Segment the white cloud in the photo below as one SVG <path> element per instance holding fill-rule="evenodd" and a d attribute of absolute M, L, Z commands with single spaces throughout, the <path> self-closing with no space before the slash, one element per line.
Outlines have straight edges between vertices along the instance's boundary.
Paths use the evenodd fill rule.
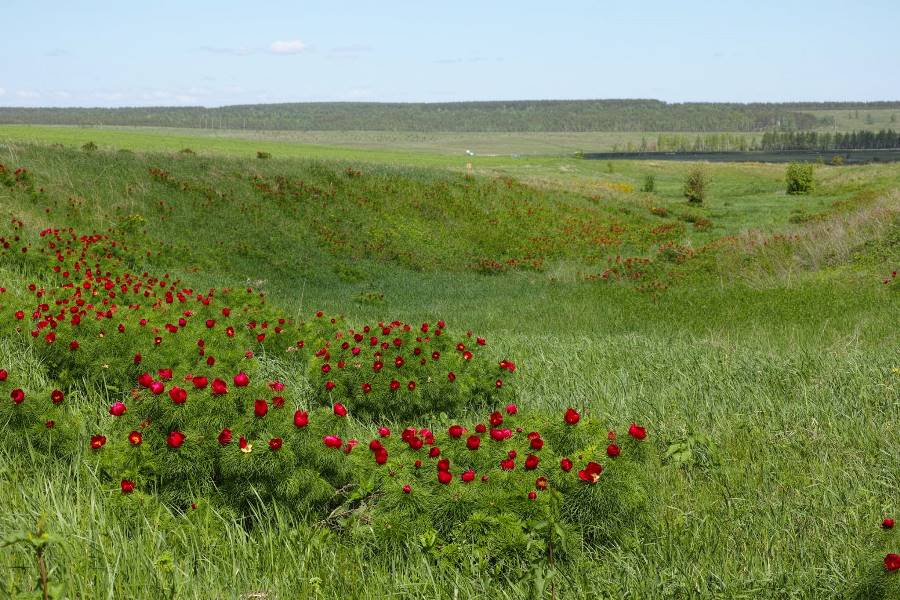
<path fill-rule="evenodd" d="M 15 93 L 18 98 L 30 100 L 39 98 L 40 94 L 37 92 L 29 90 L 20 90 Z"/>
<path fill-rule="evenodd" d="M 275 41 L 270 45 L 269 49 L 272 53 L 279 54 L 298 54 L 308 49 L 308 46 L 300 40 L 290 40 L 286 41 Z"/>

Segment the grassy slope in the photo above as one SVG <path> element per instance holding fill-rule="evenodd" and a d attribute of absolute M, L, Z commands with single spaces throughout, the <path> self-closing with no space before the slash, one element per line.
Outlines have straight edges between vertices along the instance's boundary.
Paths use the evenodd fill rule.
<path fill-rule="evenodd" d="M 318 306 L 343 309 L 351 318 L 441 318 L 490 333 L 522 366 L 522 402 L 551 406 L 584 405 L 599 414 L 648 422 L 660 456 L 668 444 L 700 431 L 710 436 L 718 464 L 683 468 L 660 464 L 653 471 L 660 511 L 637 552 L 611 548 L 590 565 L 569 565 L 559 580 L 567 596 L 700 597 L 839 597 L 880 560 L 868 544 L 881 515 L 897 513 L 900 406 L 900 379 L 890 372 L 898 363 L 898 294 L 879 281 L 898 262 L 895 188 L 898 175 L 890 166 L 821 170 L 818 195 L 797 200 L 780 195 L 780 167 L 714 165 L 713 232 L 684 231 L 685 240 L 697 244 L 750 227 L 809 235 L 808 247 L 827 247 L 822 263 L 807 262 L 800 246 L 730 249 L 683 267 L 663 295 L 640 294 L 628 285 L 580 282 L 573 274 L 587 254 L 572 249 L 549 261 L 545 270 L 482 275 L 439 251 L 454 243 L 484 241 L 475 234 L 483 205 L 504 207 L 507 192 L 478 180 L 485 193 L 479 202 L 461 195 L 459 223 L 413 243 L 433 245 L 435 264 L 405 265 L 401 257 L 377 254 L 351 264 L 364 275 L 344 272 L 339 265 L 351 263 L 310 234 L 309 214 L 279 216 L 234 172 L 326 178 L 341 174 L 345 164 L 326 169 L 296 161 L 248 161 L 182 157 L 113 155 L 20 147 L 4 150 L 0 162 L 28 166 L 47 190 L 50 219 L 22 198 L 2 192 L 3 207 L 37 225 L 58 220 L 84 227 L 101 227 L 136 212 L 147 220 L 148 245 L 158 238 L 188 249 L 188 265 L 179 250 L 150 260 L 161 267 L 200 271 L 188 275 L 201 282 L 237 283 L 261 278 L 279 302 L 306 311 Z M 30 527 L 41 511 L 60 540 L 49 559 L 77 596 L 161 594 L 177 588 L 177 597 L 233 596 L 264 590 L 278 597 L 309 595 L 447 597 L 481 594 L 517 598 L 525 589 L 386 551 L 379 559 L 361 560 L 354 550 L 301 523 L 271 523 L 250 533 L 232 522 L 191 523 L 182 517 L 153 513 L 137 528 L 85 471 L 0 450 L 0 533 Z M 604 165 L 547 159 L 527 168 L 508 161 L 485 169 L 541 184 L 539 190 L 515 189 L 560 212 L 572 206 L 590 211 L 596 219 L 626 220 L 640 230 L 655 219 L 646 212 L 647 203 L 683 210 L 677 189 L 684 165 L 615 164 L 610 175 Z M 419 194 L 460 176 L 421 171 L 383 171 L 369 166 L 351 185 L 395 185 L 381 192 L 387 216 L 397 205 L 405 227 L 416 216 L 425 224 L 436 212 Z M 875 234 L 852 237 L 848 253 L 835 253 L 815 227 L 789 224 L 793 211 L 837 213 L 833 201 L 854 199 L 853 210 L 874 210 L 872 197 L 893 214 Z M 610 193 L 595 201 L 569 192 L 543 192 L 564 186 L 594 194 L 600 182 L 638 182 L 648 167 L 658 173 L 659 197 Z M 148 166 L 164 167 L 180 180 L 206 182 L 229 195 L 206 207 L 146 175 Z M 363 218 L 358 226 L 381 232 L 380 213 L 355 210 L 336 200 L 332 219 Z M 22 581 L 27 557 L 18 551 L 0 558 L 4 581 Z M 352 299 L 369 288 L 384 293 L 382 305 L 358 304 Z M 0 362 L 22 360 L 8 344 L 0 346 Z M 290 248 L 307 266 L 278 259 Z M 20 275 L 2 273 L 11 289 Z M 389 246 L 408 249 L 409 235 Z M 257 205 L 255 220 L 240 212 Z M 226 238 L 245 247 L 215 245 Z M 363 161 L 355 151 L 338 156 Z"/>

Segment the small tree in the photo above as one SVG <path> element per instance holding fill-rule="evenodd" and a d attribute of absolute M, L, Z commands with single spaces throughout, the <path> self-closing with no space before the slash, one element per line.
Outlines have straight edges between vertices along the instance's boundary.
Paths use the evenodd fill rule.
<path fill-rule="evenodd" d="M 655 178 L 653 174 L 649 174 L 645 176 L 643 184 L 641 190 L 642 192 L 651 193 L 655 191 Z"/>
<path fill-rule="evenodd" d="M 690 171 L 684 182 L 683 193 L 690 203 L 703 203 L 708 193 L 709 179 L 702 168 L 696 167 Z"/>
<path fill-rule="evenodd" d="M 88 142 L 82 145 L 81 148 L 84 152 L 93 152 L 97 150 L 98 148 L 97 144 L 96 144 L 92 141 L 88 141 Z"/>
<path fill-rule="evenodd" d="M 814 165 L 810 163 L 790 163 L 786 172 L 786 190 L 788 194 L 807 194 L 811 192 L 814 186 Z"/>

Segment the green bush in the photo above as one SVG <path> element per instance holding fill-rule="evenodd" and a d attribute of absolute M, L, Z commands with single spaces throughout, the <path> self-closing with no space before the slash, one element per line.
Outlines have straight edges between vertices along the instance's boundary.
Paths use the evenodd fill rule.
<path fill-rule="evenodd" d="M 655 177 L 652 173 L 645 176 L 641 191 L 647 193 L 653 193 L 655 190 Z"/>
<path fill-rule="evenodd" d="M 792 163 L 787 167 L 786 174 L 786 190 L 788 194 L 797 195 L 810 193 L 814 187 L 814 165 L 811 163 Z"/>
<path fill-rule="evenodd" d="M 702 168 L 698 167 L 691 170 L 684 181 L 683 190 L 683 195 L 692 203 L 703 203 L 707 197 L 709 185 L 709 179 L 705 172 Z"/>

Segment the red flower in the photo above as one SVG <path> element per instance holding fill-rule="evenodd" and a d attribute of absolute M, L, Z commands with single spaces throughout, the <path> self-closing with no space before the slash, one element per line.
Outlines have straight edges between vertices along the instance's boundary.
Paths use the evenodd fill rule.
<path fill-rule="evenodd" d="M 388 437 L 391 433 L 389 428 L 385 427 L 380 427 L 378 430 L 379 435 L 384 438 L 384 437 Z"/>
<path fill-rule="evenodd" d="M 481 438 L 475 435 L 472 435 L 467 438 L 466 443 L 467 447 L 471 450 L 476 450 L 480 447 Z"/>
<path fill-rule="evenodd" d="M 158 376 L 160 380 L 167 381 L 172 379 L 173 373 L 172 369 L 164 368 L 166 369 L 158 369 Z"/>
<path fill-rule="evenodd" d="M 516 404 L 508 404 L 505 408 L 506 411 L 508 415 L 513 415 L 517 414 L 518 409 Z"/>
<path fill-rule="evenodd" d="M 271 400 L 271 403 L 273 407 L 278 408 L 283 408 L 285 401 L 285 399 L 281 396 L 273 396 Z"/>
<path fill-rule="evenodd" d="M 587 483 L 594 484 L 598 481 L 603 469 L 600 464 L 593 462 L 589 462 L 584 469 L 579 471 L 578 474 L 579 478 Z"/>
<path fill-rule="evenodd" d="M 480 423 L 475 426 L 475 429 L 476 433 L 482 434 L 486 432 L 487 430 L 486 426 Z"/>
<path fill-rule="evenodd" d="M 8 377 L 8 372 L 4 369 L 0 369 L 0 382 L 6 381 Z"/>
<path fill-rule="evenodd" d="M 889 572 L 894 572 L 900 569 L 900 554 L 890 553 L 885 556 L 884 561 L 884 565 L 885 569 Z"/>
<path fill-rule="evenodd" d="M 90 448 L 94 450 L 100 449 L 106 442 L 107 438 L 102 435 L 92 435 L 90 442 Z"/>
<path fill-rule="evenodd" d="M 437 476 L 438 480 L 441 484 L 448 485 L 452 480 L 452 475 L 447 471 L 439 471 Z"/>
<path fill-rule="evenodd" d="M 343 404 L 339 403 L 335 403 L 333 406 L 333 410 L 334 414 L 340 417 L 345 417 L 347 414 L 347 409 Z"/>
<path fill-rule="evenodd" d="M 17 389 L 12 390 L 10 396 L 14 404 L 20 404 L 24 401 L 25 395 L 22 389 L 17 388 Z"/>
<path fill-rule="evenodd" d="M 330 448 L 339 448 L 343 445 L 341 438 L 337 436 L 331 435 L 327 435 L 323 437 L 323 441 L 324 445 Z"/>
<path fill-rule="evenodd" d="M 451 371 L 451 372 L 448 373 L 448 379 L 450 382 L 454 382 L 456 378 L 456 377 L 455 373 Z"/>
<path fill-rule="evenodd" d="M 533 455 L 529 455 L 526 457 L 525 466 L 524 464 L 526 470 L 532 470 L 536 469 L 539 464 L 540 460 L 537 456 Z"/>
<path fill-rule="evenodd" d="M 153 381 L 149 387 L 151 391 L 154 395 L 158 395 L 162 394 L 165 389 L 165 387 L 163 383 L 159 381 Z"/>
<path fill-rule="evenodd" d="M 128 440 L 133 446 L 137 446 L 141 445 L 142 441 L 142 434 L 137 431 L 131 431 L 128 436 Z"/>
<path fill-rule="evenodd" d="M 124 494 L 128 494 L 134 491 L 134 484 L 131 480 L 123 479 L 121 482 L 121 492 Z"/>
<path fill-rule="evenodd" d="M 547 489 L 548 485 L 548 481 L 545 476 L 544 478 L 543 476 L 537 478 L 535 484 L 538 489 L 543 491 L 543 490 Z"/>
<path fill-rule="evenodd" d="M 532 437 L 530 444 L 531 448 L 535 450 L 539 450 L 543 448 L 544 442 L 540 437 L 534 437 L 533 439 Z"/>
<path fill-rule="evenodd" d="M 500 412 L 492 412 L 489 418 L 489 422 L 492 427 L 499 427 L 503 422 L 503 418 Z"/>
<path fill-rule="evenodd" d="M 116 402 L 109 407 L 109 413 L 114 416 L 118 417 L 124 414 L 127 409 L 125 404 L 121 402 Z"/>
<path fill-rule="evenodd" d="M 560 462 L 560 467 L 563 471 L 568 472 L 573 468 L 573 462 L 568 458 L 563 458 Z"/>
<path fill-rule="evenodd" d="M 512 458 L 508 458 L 500 461 L 500 466 L 502 470 L 513 470 L 515 466 L 515 462 Z"/>
<path fill-rule="evenodd" d="M 220 445 L 224 446 L 230 444 L 232 440 L 232 433 L 230 429 L 224 428 L 220 433 L 217 438 Z"/>
<path fill-rule="evenodd" d="M 178 404 L 184 404 L 186 400 L 187 395 L 186 390 L 176 386 L 169 390 L 169 396 L 173 403 Z"/>
<path fill-rule="evenodd" d="M 475 473 L 473 469 L 469 469 L 461 474 L 461 480 L 466 483 L 473 481 L 475 477 Z"/>
<path fill-rule="evenodd" d="M 267 414 L 268 410 L 268 404 L 265 400 L 257 399 L 254 404 L 254 414 L 258 417 L 263 417 Z"/>
<path fill-rule="evenodd" d="M 536 500 L 537 496 L 536 492 L 532 491 L 530 491 L 527 496 L 529 500 Z"/>
<path fill-rule="evenodd" d="M 381 465 L 387 463 L 388 456 L 387 451 L 383 448 L 377 448 L 374 453 L 374 457 L 377 464 Z"/>
<path fill-rule="evenodd" d="M 565 422 L 570 425 L 574 425 L 578 423 L 581 417 L 581 416 L 576 410 L 572 408 L 568 408 L 565 412 L 564 417 Z"/>
<path fill-rule="evenodd" d="M 607 450 L 607 456 L 611 458 L 619 457 L 621 451 L 619 446 L 613 443 L 608 445 Z"/>
<path fill-rule="evenodd" d="M 403 492 L 407 494 L 411 493 L 411 486 L 407 484 L 402 487 Z"/>
<path fill-rule="evenodd" d="M 276 437 L 269 440 L 268 444 L 270 449 L 273 451 L 278 451 L 282 447 L 283 441 L 281 438 Z"/>
<path fill-rule="evenodd" d="M 307 427 L 309 420 L 308 412 L 299 410 L 294 412 L 294 425 L 299 428 L 300 427 Z"/>
<path fill-rule="evenodd" d="M 234 376 L 233 380 L 235 387 L 246 387 L 249 383 L 249 378 L 244 372 L 240 372 Z"/>
<path fill-rule="evenodd" d="M 448 435 L 452 438 L 457 439 L 461 437 L 464 431 L 463 427 L 457 424 L 454 424 L 449 427 L 448 431 Z"/>
<path fill-rule="evenodd" d="M 186 436 L 181 432 L 176 430 L 169 433 L 166 438 L 166 442 L 168 446 L 175 449 L 180 448 L 185 440 Z"/>
<path fill-rule="evenodd" d="M 894 526 L 894 520 L 891 518 L 885 518 L 882 523 L 882 528 L 887 529 L 892 529 Z"/>
<path fill-rule="evenodd" d="M 637 425 L 633 422 L 630 426 L 628 434 L 638 440 L 642 440 L 646 438 L 646 429 Z"/>
<path fill-rule="evenodd" d="M 362 385 L 362 389 L 365 394 L 367 394 L 371 392 L 372 388 L 371 384 L 367 383 L 363 383 Z"/>
<path fill-rule="evenodd" d="M 450 462 L 449 460 L 445 458 L 438 461 L 437 465 L 437 469 L 440 471 L 449 471 L 450 466 Z"/>
<path fill-rule="evenodd" d="M 228 392 L 226 383 L 221 379 L 216 378 L 212 381 L 211 388 L 211 393 L 214 395 L 223 395 Z"/>
<path fill-rule="evenodd" d="M 208 383 L 207 377 L 203 376 L 196 376 L 192 378 L 192 382 L 195 388 L 202 389 L 206 387 Z"/>
<path fill-rule="evenodd" d="M 395 390 L 399 389 L 400 385 L 399 381 L 395 380 L 390 381 L 390 386 L 389 386 L 391 390 Z"/>

